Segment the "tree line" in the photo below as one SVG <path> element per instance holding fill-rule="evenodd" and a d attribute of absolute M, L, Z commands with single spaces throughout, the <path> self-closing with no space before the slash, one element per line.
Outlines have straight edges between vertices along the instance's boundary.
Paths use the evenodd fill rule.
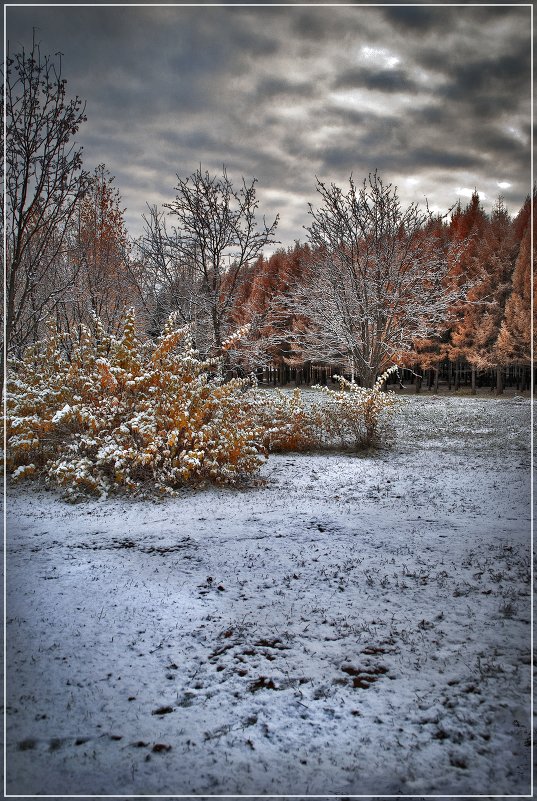
<path fill-rule="evenodd" d="M 284 250 L 276 239 L 278 220 L 260 220 L 255 178 L 234 186 L 224 167 L 218 176 L 199 168 L 187 177 L 177 175 L 175 197 L 162 207 L 148 206 L 140 238 L 128 236 L 120 195 L 105 164 L 86 171 L 75 136 L 87 120 L 82 99 L 68 97 L 61 60 L 42 55 L 35 41 L 30 51 L 6 56 L 6 172 L 5 180 L 6 260 L 5 349 L 9 358 L 20 358 L 25 348 L 41 338 L 47 324 L 64 334 L 66 359 L 85 326 L 94 329 L 98 322 L 109 334 L 117 334 L 130 307 L 148 337 L 159 337 L 171 312 L 190 329 L 195 348 L 206 357 L 223 356 L 228 375 L 255 372 L 265 381 L 298 383 L 325 380 L 336 371 L 368 388 L 393 363 L 406 367 L 419 389 L 425 371 L 431 388 L 445 377 L 455 387 L 468 380 L 472 390 L 493 375 L 498 393 L 507 377 L 515 378 L 520 389 L 528 388 L 531 357 L 531 198 L 512 219 L 501 198 L 487 215 L 476 191 L 465 208 L 460 203 L 443 217 L 422 210 L 415 204 L 403 208 L 396 189 L 375 172 L 358 184 L 351 176 L 345 188 L 317 181 L 317 203 L 311 206 L 305 241 Z M 243 337 L 228 342 L 239 328 Z"/>
<path fill-rule="evenodd" d="M 270 356 L 267 381 L 326 381 L 333 372 L 343 372 L 368 387 L 373 377 L 394 362 L 406 369 L 406 378 L 419 390 L 424 380 L 429 389 L 438 389 L 439 380 L 456 390 L 465 385 L 473 392 L 485 384 L 501 393 L 506 382 L 522 391 L 529 389 L 531 356 L 531 201 L 528 196 L 518 214 L 512 219 L 500 197 L 489 214 L 484 211 L 476 191 L 466 206 L 458 205 L 447 217 L 429 217 L 416 211 L 413 223 L 419 223 L 409 235 L 397 213 L 391 234 L 387 234 L 383 219 L 374 221 L 383 231 L 368 238 L 351 218 L 360 215 L 358 203 L 352 213 L 333 215 L 347 230 L 346 240 L 338 230 L 331 247 L 324 247 L 310 235 L 310 241 L 259 259 L 251 268 L 237 304 L 236 322 L 255 320 L 258 345 Z M 367 180 L 365 193 L 371 181 L 376 191 L 387 190 L 377 175 Z M 321 188 L 341 197 L 338 187 Z M 395 204 L 396 192 L 391 187 L 391 203 Z M 370 261 L 368 249 L 377 249 Z"/>

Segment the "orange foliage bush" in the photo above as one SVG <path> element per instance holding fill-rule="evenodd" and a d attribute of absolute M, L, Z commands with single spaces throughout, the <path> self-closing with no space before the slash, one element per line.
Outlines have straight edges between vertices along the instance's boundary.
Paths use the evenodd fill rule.
<path fill-rule="evenodd" d="M 264 459 L 263 432 L 251 417 L 245 400 L 252 383 L 247 378 L 224 382 L 219 374 L 220 360 L 202 360 L 191 347 L 187 329 L 175 329 L 172 318 L 158 343 L 138 341 L 133 312 L 127 316 L 121 337 L 109 336 L 97 322 L 93 332 L 83 326 L 79 342 L 72 344 L 68 358 L 62 336 L 50 330 L 47 339 L 29 349 L 21 361 L 13 365 L 14 373 L 8 384 L 8 465 L 16 477 L 38 474 L 67 487 L 70 494 L 82 490 L 104 494 L 117 487 L 135 489 L 142 486 L 166 493 L 189 482 L 233 483 L 257 471 Z"/>
<path fill-rule="evenodd" d="M 162 336 L 155 342 L 138 339 L 133 311 L 127 315 L 120 337 L 107 334 L 97 319 L 92 330 L 82 325 L 76 344 L 49 327 L 48 337 L 27 350 L 22 360 L 12 364 L 7 397 L 7 465 L 15 479 L 37 475 L 65 487 L 69 496 L 83 491 L 104 495 L 115 489 L 147 489 L 168 494 L 184 484 L 206 482 L 235 483 L 257 472 L 269 451 L 302 451 L 337 445 L 357 449 L 380 443 L 382 421 L 394 403 L 393 395 L 380 391 L 387 374 L 382 375 L 373 389 L 363 389 L 340 378 L 340 391 L 319 388 L 322 394 L 313 402 L 297 389 L 290 395 L 259 391 L 251 379 L 222 379 L 222 359 L 201 359 L 190 344 L 188 328 L 176 328 L 172 316 Z M 243 330 L 224 342 L 224 348 L 232 348 Z"/>

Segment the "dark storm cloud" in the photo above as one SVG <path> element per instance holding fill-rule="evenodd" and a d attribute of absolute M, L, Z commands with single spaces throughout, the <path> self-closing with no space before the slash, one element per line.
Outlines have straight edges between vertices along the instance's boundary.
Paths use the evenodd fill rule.
<path fill-rule="evenodd" d="M 291 19 L 291 32 L 294 37 L 299 40 L 303 40 L 315 43 L 321 43 L 324 41 L 331 41 L 339 26 L 338 24 L 337 15 L 328 17 L 310 9 L 302 9 L 293 9 Z"/>
<path fill-rule="evenodd" d="M 336 79 L 334 84 L 334 88 L 362 88 L 384 92 L 403 92 L 416 93 L 420 86 L 408 76 L 403 69 L 383 69 L 376 71 L 370 69 L 356 68 L 343 71 Z"/>
<path fill-rule="evenodd" d="M 474 167 L 483 161 L 481 157 L 471 154 L 465 155 L 458 152 L 452 152 L 439 148 L 424 145 L 410 148 L 401 153 L 394 149 L 386 151 L 382 148 L 370 151 L 373 163 L 371 169 L 392 170 L 399 170 L 407 168 L 414 171 L 418 164 L 420 170 L 432 167 L 439 169 L 452 168 L 465 169 Z M 335 169 L 338 170 L 354 160 L 356 160 L 358 148 L 351 144 L 347 146 L 325 149 L 322 167 L 324 173 L 329 173 Z"/>
<path fill-rule="evenodd" d="M 88 168 L 105 161 L 122 193 L 130 230 L 137 234 L 146 201 L 161 203 L 173 199 L 177 172 L 185 177 L 199 166 L 218 173 L 225 162 L 233 181 L 257 176 L 261 214 L 282 213 L 279 237 L 286 245 L 304 234 L 301 227 L 307 220 L 307 202 L 315 199 L 315 176 L 342 184 L 352 172 L 357 180 L 376 168 L 400 187 L 403 201 L 422 200 L 426 193 L 433 205 L 445 210 L 476 186 L 492 204 L 502 182 L 511 184 L 503 190 L 512 210 L 522 203 L 529 186 L 530 10 L 518 7 L 347 7 L 85 7 L 8 7 L 7 32 L 12 48 L 30 41 L 35 26 L 44 52 L 62 51 L 69 91 L 87 99 L 88 121 L 79 133 Z"/>
<path fill-rule="evenodd" d="M 441 147 L 423 146 L 410 148 L 403 156 L 409 166 L 419 164 L 421 168 L 425 167 L 444 168 L 452 168 L 465 169 L 483 165 L 483 160 L 482 156 L 472 153 L 465 154 L 459 151 L 450 151 Z"/>
<path fill-rule="evenodd" d="M 434 28 L 438 23 L 437 17 L 434 9 L 412 6 L 414 7 L 398 7 L 386 8 L 383 11 L 387 24 L 411 34 L 427 31 Z"/>
<path fill-rule="evenodd" d="M 314 88 L 306 81 L 291 81 L 285 78 L 278 78 L 268 77 L 261 80 L 255 88 L 255 93 L 258 99 L 264 98 L 271 99 L 281 99 L 283 98 L 300 100 L 314 95 Z"/>
<path fill-rule="evenodd" d="M 506 54 L 500 57 L 489 56 L 483 59 L 455 66 L 451 75 L 451 82 L 449 90 L 445 92 L 445 97 L 449 99 L 461 99 L 467 92 L 488 91 L 486 92 L 499 91 L 504 95 L 511 93 L 518 94 L 522 91 L 529 91 L 530 83 L 530 51 L 517 54 Z"/>
<path fill-rule="evenodd" d="M 416 139 L 422 139 L 427 136 L 436 138 L 436 131 L 444 130 L 451 125 L 450 147 L 455 147 L 460 151 L 466 150 L 468 154 L 473 154 L 472 158 L 485 158 L 494 159 L 500 157 L 504 159 L 508 158 L 523 163 L 525 154 L 527 155 L 527 146 L 524 142 L 530 132 L 521 131 L 521 138 L 516 138 L 501 126 L 488 127 L 484 125 L 480 128 L 467 119 L 461 118 L 454 124 L 453 118 L 443 105 L 438 107 L 425 109 L 415 112 L 411 117 L 411 129 L 417 132 Z"/>

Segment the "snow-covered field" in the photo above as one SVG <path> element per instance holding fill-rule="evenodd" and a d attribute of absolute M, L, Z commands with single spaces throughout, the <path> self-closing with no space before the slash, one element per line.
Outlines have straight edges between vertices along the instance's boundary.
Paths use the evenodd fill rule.
<path fill-rule="evenodd" d="M 122 499 L 66 504 L 56 494 L 24 486 L 9 489 L 7 549 L 7 788 L 9 794 L 246 795 L 528 794 L 530 790 L 530 601 L 529 400 L 517 398 L 419 397 L 408 398 L 398 413 L 400 434 L 394 448 L 364 458 L 341 454 L 271 456 L 261 474 L 267 482 L 246 490 L 209 489 L 158 502 Z"/>

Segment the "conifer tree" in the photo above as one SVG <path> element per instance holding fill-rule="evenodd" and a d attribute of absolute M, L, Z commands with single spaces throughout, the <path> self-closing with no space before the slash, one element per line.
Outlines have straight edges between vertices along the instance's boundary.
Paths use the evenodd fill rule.
<path fill-rule="evenodd" d="M 468 286 L 466 295 L 454 309 L 454 318 L 451 328 L 447 331 L 449 344 L 445 349 L 446 355 L 458 365 L 460 358 L 467 359 L 471 366 L 472 393 L 476 393 L 476 363 L 473 359 L 474 338 L 480 323 L 482 312 L 482 288 L 483 268 L 480 258 L 481 243 L 488 220 L 482 207 L 478 193 L 474 191 L 471 200 L 463 210 L 459 204 L 452 216 L 450 227 L 451 240 L 460 247 L 460 255 L 450 269 L 450 277 L 458 286 Z"/>
<path fill-rule="evenodd" d="M 453 344 L 468 360 L 477 369 L 496 368 L 496 392 L 503 392 L 502 371 L 496 357 L 496 343 L 504 313 L 506 302 L 510 292 L 516 245 L 512 223 L 502 199 L 499 198 L 483 228 L 482 235 L 477 243 L 478 249 L 475 256 L 478 272 L 474 285 L 469 293 L 469 303 L 459 324 L 453 333 Z"/>
<path fill-rule="evenodd" d="M 267 259 L 259 259 L 250 273 L 243 277 L 240 293 L 234 312 L 234 318 L 237 323 L 250 322 L 250 331 L 245 344 L 255 342 L 255 349 L 258 359 L 258 364 L 282 368 L 303 364 L 303 355 L 297 342 L 296 327 L 301 316 L 293 303 L 293 293 L 304 279 L 305 266 L 310 253 L 309 247 L 296 242 L 294 247 L 278 250 Z"/>
<path fill-rule="evenodd" d="M 530 221 L 531 205 L 529 196 L 515 223 L 515 231 L 520 231 L 521 238 L 512 278 L 512 290 L 505 304 L 505 312 L 495 347 L 497 361 L 501 364 L 513 364 L 521 366 L 529 365 L 531 360 L 531 294 L 535 289 L 535 277 L 532 286 L 531 265 L 531 228 Z M 537 208 L 534 197 L 534 217 L 537 217 Z M 534 319 L 534 331 L 537 329 Z"/>
<path fill-rule="evenodd" d="M 90 325 L 97 316 L 108 331 L 117 331 L 128 308 L 132 305 L 133 297 L 129 266 L 129 243 L 119 191 L 113 186 L 114 178 L 102 163 L 94 170 L 83 198 L 79 201 L 70 234 L 69 251 L 70 266 L 73 271 L 73 282 L 68 296 L 61 306 L 60 324 L 68 330 L 81 324 Z"/>

